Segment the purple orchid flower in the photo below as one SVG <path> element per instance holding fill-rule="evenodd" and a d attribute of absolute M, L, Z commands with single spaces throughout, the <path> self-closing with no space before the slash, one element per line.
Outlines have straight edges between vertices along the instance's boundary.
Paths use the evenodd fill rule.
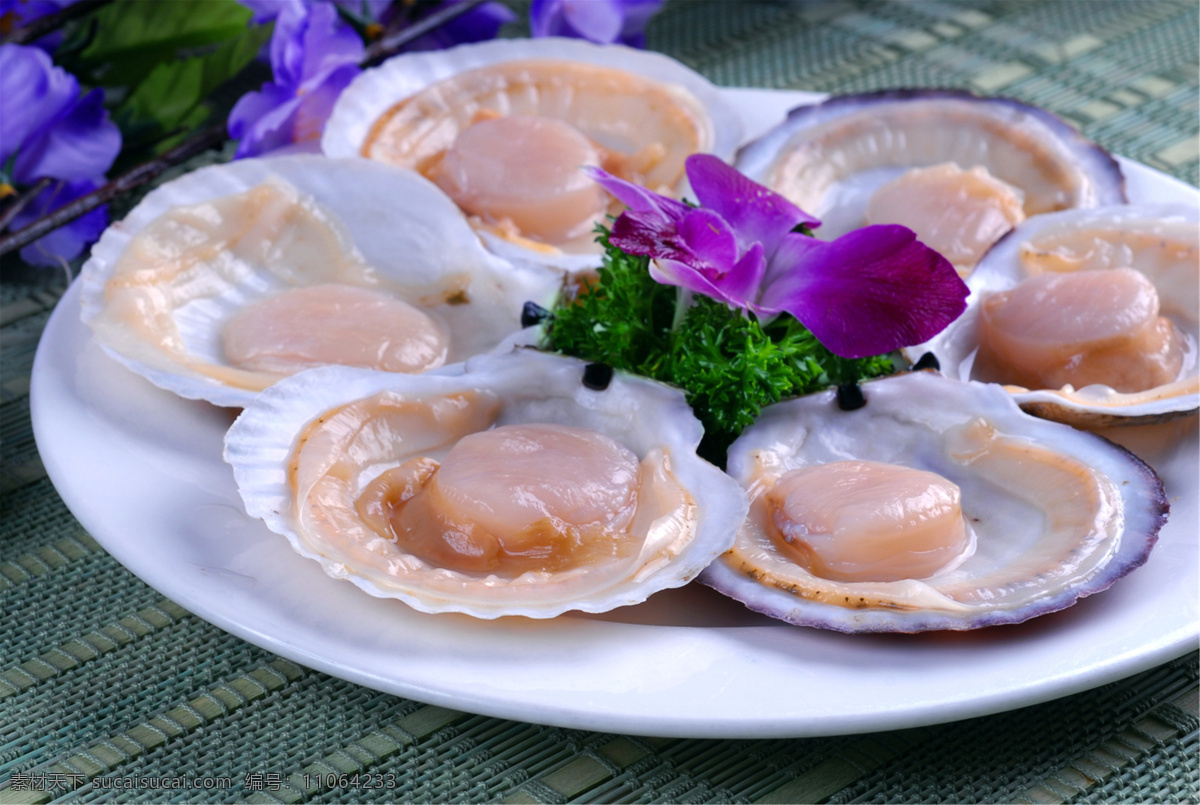
<path fill-rule="evenodd" d="M 802 323 L 832 352 L 848 359 L 876 355 L 928 340 L 959 316 L 966 307 L 967 288 L 947 259 L 918 241 L 913 231 L 897 225 L 868 226 L 826 243 L 794 230 L 800 225 L 819 226 L 819 221 L 776 193 L 752 181 L 712 155 L 692 155 L 686 162 L 687 175 L 701 207 L 691 207 L 593 168 L 584 170 L 629 208 L 614 222 L 610 242 L 627 253 L 652 257 L 651 274 L 657 281 L 697 292 L 768 318 L 786 310 Z"/>
<path fill-rule="evenodd" d="M 270 58 L 274 80 L 243 96 L 232 109 L 228 125 L 231 138 L 240 140 L 235 158 L 253 156 L 296 143 L 311 144 L 318 141 L 337 97 L 359 72 L 365 49 L 357 33 L 340 19 L 331 3 L 316 3 L 310 7 L 297 0 L 282 5 L 275 22 L 276 26 L 270 45 Z"/>
<path fill-rule="evenodd" d="M 0 163 L 8 172 L 3 183 L 28 188 L 43 179 L 56 180 L 39 192 L 10 223 L 15 231 L 38 217 L 99 187 L 121 148 L 121 134 L 103 106 L 103 90 L 96 89 L 84 95 L 76 78 L 53 64 L 48 54 L 36 47 L 0 45 Z M 106 208 L 100 208 L 89 215 L 68 224 L 22 250 L 21 256 L 34 265 L 55 265 L 74 258 L 101 233 L 107 221 Z"/>
<path fill-rule="evenodd" d="M 531 32 L 534 37 L 559 36 L 584 39 L 603 44 L 618 43 L 636 47 L 645 47 L 644 29 L 647 23 L 663 7 L 663 0 L 532 0 L 529 13 Z"/>

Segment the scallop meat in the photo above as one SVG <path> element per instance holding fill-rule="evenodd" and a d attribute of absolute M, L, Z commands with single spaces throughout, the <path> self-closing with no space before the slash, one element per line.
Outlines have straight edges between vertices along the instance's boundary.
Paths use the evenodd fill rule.
<path fill-rule="evenodd" d="M 728 476 L 695 455 L 702 429 L 679 390 L 643 378 L 611 373 L 570 358 L 522 349 L 477 357 L 451 368 L 410 375 L 337 367 L 314 368 L 277 383 L 243 411 L 226 436 L 225 450 L 248 514 L 287 538 L 297 552 L 320 563 L 329 576 L 350 581 L 374 596 L 398 599 L 425 613 L 459 612 L 486 619 L 512 615 L 546 619 L 571 610 L 598 612 L 641 602 L 658 590 L 685 585 L 729 545 L 748 508 L 744 491 Z"/>
<path fill-rule="evenodd" d="M 729 160 L 743 137 L 741 120 L 712 84 L 693 71 L 663 55 L 615 45 L 604 46 L 573 39 L 541 38 L 530 40 L 497 40 L 438 51 L 403 54 L 359 75 L 341 95 L 326 126 L 321 145 L 326 154 L 339 157 L 359 155 L 420 172 L 449 194 L 479 229 L 488 245 L 502 255 L 550 264 L 569 271 L 599 266 L 594 228 L 617 210 L 616 202 L 579 169 L 592 165 L 661 193 L 678 195 L 685 187 L 684 161 L 691 153 L 712 153 Z"/>
<path fill-rule="evenodd" d="M 341 364 L 408 373 L 426 371 L 491 349 L 520 329 L 524 302 L 550 303 L 562 284 L 558 272 L 536 265 L 514 266 L 487 251 L 456 207 L 440 190 L 417 174 L 359 159 L 331 160 L 314 154 L 240 161 L 194 171 L 153 191 L 122 221 L 111 225 L 94 248 L 82 274 L 83 319 L 108 354 L 157 385 L 182 396 L 240 408 L 278 379 L 318 365 Z"/>
<path fill-rule="evenodd" d="M 1155 472 L 1134 455 L 1099 436 L 1025 414 L 999 386 L 952 380 L 926 370 L 863 383 L 865 406 L 842 411 L 834 390 L 769 406 L 729 449 L 728 471 L 748 492 L 751 510 L 731 550 L 704 572 L 700 581 L 756 610 L 794 624 L 851 632 L 910 632 L 969 629 L 1015 623 L 1068 607 L 1081 598 L 1103 590 L 1146 560 L 1169 511 L 1162 484 Z"/>
<path fill-rule="evenodd" d="M 899 224 L 911 228 L 925 244 L 943 254 L 965 277 L 991 245 L 1026 218 L 1047 212 L 1125 202 L 1124 175 L 1113 157 L 1052 113 L 1012 99 L 977 96 L 963 91 L 911 89 L 840 96 L 792 110 L 785 121 L 740 151 L 736 166 L 749 177 L 777 191 L 823 221 L 816 236 L 831 239 L 868 224 Z"/>
<path fill-rule="evenodd" d="M 1200 336 L 1200 213 L 1194 206 L 1176 205 L 1123 205 L 1042 215 L 1025 222 L 989 251 L 967 282 L 971 290 L 966 313 L 933 340 L 906 351 L 911 358 L 931 351 L 947 376 L 1005 384 L 1026 411 L 1083 427 L 1147 424 L 1195 414 L 1200 404 L 1200 371 L 1197 366 L 1197 341 Z"/>

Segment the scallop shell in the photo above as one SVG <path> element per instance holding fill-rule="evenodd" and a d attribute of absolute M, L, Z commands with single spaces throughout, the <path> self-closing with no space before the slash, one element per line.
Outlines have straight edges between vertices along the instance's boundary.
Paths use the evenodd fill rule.
<path fill-rule="evenodd" d="M 884 462 L 934 472 L 960 486 L 962 513 L 975 531 L 974 553 L 925 579 L 884 582 L 836 582 L 816 577 L 789 560 L 769 535 L 743 527 L 733 549 L 703 573 L 701 581 L 756 610 L 792 623 L 849 632 L 959 630 L 1014 623 L 1068 607 L 1082 597 L 1100 592 L 1146 560 L 1168 511 L 1161 481 L 1151 468 L 1124 449 L 1095 435 L 1026 415 L 999 386 L 951 380 L 930 371 L 891 376 L 862 385 L 866 406 L 852 411 L 839 410 L 833 390 L 769 406 L 729 449 L 728 472 L 752 493 L 750 523 L 761 516 L 758 492 L 769 479 L 791 469 L 849 459 Z M 1088 517 L 1077 517 L 1075 505 L 1088 500 Z"/>
<path fill-rule="evenodd" d="M 444 50 L 402 54 L 360 74 L 340 96 L 327 123 L 321 142 L 324 153 L 337 157 L 361 155 L 376 122 L 398 102 L 439 81 L 470 70 L 518 60 L 561 60 L 619 70 L 666 85 L 684 106 L 697 109 L 710 127 L 703 150 L 730 161 L 743 138 L 743 121 L 710 82 L 677 61 L 663 55 L 617 45 L 599 45 L 575 39 L 539 38 L 530 40 L 497 40 L 460 46 Z M 567 254 L 558 251 L 526 247 L 482 230 L 487 245 L 506 257 L 549 264 L 572 271 L 590 269 L 599 265 L 599 253 Z M 609 114 L 589 123 L 596 131 L 583 130 L 594 139 L 615 146 L 628 139 L 645 136 L 625 112 L 617 118 Z"/>
<path fill-rule="evenodd" d="M 1026 216 L 1063 209 L 1125 202 L 1124 178 L 1115 159 L 1054 114 L 1012 99 L 980 96 L 957 90 L 900 89 L 833 97 L 823 102 L 793 109 L 785 121 L 740 151 L 736 165 L 747 176 L 779 192 L 823 221 L 817 237 L 832 238 L 864 225 L 867 200 L 881 185 L 910 169 L 952 162 L 964 169 L 982 166 L 993 176 L 1023 191 Z"/>
<path fill-rule="evenodd" d="M 913 361 L 926 352 L 933 352 L 946 376 L 964 380 L 972 378 L 978 347 L 979 305 L 988 295 L 1012 288 L 1029 274 L 1021 255 L 1035 239 L 1092 230 L 1103 249 L 1121 255 L 1126 264 L 1143 272 L 1157 288 L 1162 314 L 1170 318 L 1188 342 L 1182 375 L 1176 381 L 1139 393 L 1120 393 L 1105 385 L 1093 385 L 1082 388 L 1030 389 L 1014 386 L 1008 387 L 1022 408 L 1037 415 L 1084 427 L 1147 424 L 1195 413 L 1200 406 L 1200 378 L 1196 350 L 1200 328 L 1200 210 L 1182 203 L 1165 205 L 1121 205 L 1090 210 L 1071 210 L 1034 217 L 1021 224 L 987 253 L 967 282 L 971 292 L 966 313 L 930 342 L 905 350 Z"/>
<path fill-rule="evenodd" d="M 229 368 L 218 337 L 225 322 L 246 305 L 286 288 L 324 280 L 308 276 L 279 276 L 264 265 L 253 265 L 243 278 L 219 280 L 213 288 L 201 289 L 206 280 L 197 278 L 184 290 L 155 285 L 150 292 L 168 301 L 169 319 L 162 327 L 177 329 L 182 347 L 160 348 L 143 335 L 144 324 L 109 315 L 115 291 L 109 286 L 120 261 L 140 233 L 170 211 L 246 192 L 276 182 L 281 192 L 296 193 L 302 208 L 319 211 L 348 260 L 376 272 L 378 286 L 436 316 L 450 330 L 450 362 L 489 350 L 520 329 L 521 306 L 531 299 L 547 305 L 557 294 L 561 279 L 554 271 L 534 266 L 516 267 L 485 250 L 455 206 L 439 189 L 416 174 L 359 159 L 331 160 L 316 154 L 245 160 L 199 169 L 155 189 L 123 220 L 107 228 L 82 271 L 82 316 L 107 354 L 160 387 L 184 397 L 231 407 L 246 406 L 271 379 L 254 377 L 227 382 L 223 373 Z"/>
<path fill-rule="evenodd" d="M 746 510 L 745 494 L 732 479 L 694 454 L 703 430 L 678 390 L 643 378 L 618 374 L 600 391 L 583 385 L 586 363 L 527 349 L 505 354 L 477 356 L 463 364 L 414 376 L 331 367 L 302 372 L 269 388 L 241 414 L 226 436 L 225 459 L 231 464 L 247 512 L 287 538 L 297 552 L 320 563 L 330 577 L 349 580 L 373 596 L 398 599 L 423 612 L 460 612 L 487 619 L 508 615 L 545 618 L 570 610 L 597 612 L 641 602 L 655 591 L 684 585 L 729 546 Z M 382 393 L 424 403 L 482 393 L 501 402 L 498 414 L 486 413 L 481 428 L 527 422 L 572 425 L 600 431 L 631 450 L 643 464 L 652 453 L 665 455 L 667 471 L 692 503 L 693 525 L 672 537 L 672 513 L 655 519 L 636 556 L 596 566 L 550 572 L 528 571 L 513 578 L 461 572 L 433 566 L 376 535 L 357 539 L 350 535 L 367 530 L 348 521 L 337 528 L 320 528 L 320 515 L 307 516 L 307 480 L 299 480 L 298 440 L 312 441 L 310 425 L 344 406 Z M 393 440 L 358 464 L 350 494 L 355 496 L 372 477 L 416 454 L 439 460 L 451 445 L 433 427 L 393 433 Z"/>

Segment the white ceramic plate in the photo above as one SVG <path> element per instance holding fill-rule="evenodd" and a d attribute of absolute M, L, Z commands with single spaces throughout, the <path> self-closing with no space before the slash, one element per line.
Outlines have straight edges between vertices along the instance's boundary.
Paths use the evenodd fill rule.
<path fill-rule="evenodd" d="M 291 660 L 376 689 L 447 707 L 519 720 L 616 733 L 716 738 L 836 735 L 932 724 L 1012 709 L 1087 689 L 1149 668 L 1196 648 L 1200 638 L 1199 453 L 1195 420 L 1126 435 L 1164 477 L 1173 512 L 1148 563 L 1110 589 L 1067 610 L 1020 625 L 973 632 L 900 636 L 851 636 L 787 626 L 756 615 L 698 585 L 658 594 L 644 604 L 599 616 L 565 616 L 544 622 L 512 618 L 485 622 L 458 615 L 425 615 L 332 579 L 243 512 L 230 469 L 221 459 L 222 439 L 233 412 L 173 396 L 117 365 L 97 347 L 79 318 L 78 286 L 72 286 L 48 322 L 33 369 L 31 403 L 35 436 L 49 476 L 76 517 L 116 559 L 160 592 L 218 627 Z M 730 90 L 730 98 L 746 112 L 751 131 L 761 131 L 804 95 Z M 1195 199 L 1196 190 L 1128 161 L 1132 197 Z"/>

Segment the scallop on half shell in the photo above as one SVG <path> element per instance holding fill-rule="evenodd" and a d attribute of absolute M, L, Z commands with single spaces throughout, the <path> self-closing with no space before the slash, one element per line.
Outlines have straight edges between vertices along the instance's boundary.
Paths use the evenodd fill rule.
<path fill-rule="evenodd" d="M 1115 159 L 1050 112 L 1012 99 L 978 96 L 958 90 L 906 89 L 840 96 L 792 110 L 785 121 L 740 151 L 736 165 L 746 175 L 780 193 L 823 221 L 816 236 L 831 239 L 868 224 L 902 224 L 914 230 L 922 241 L 944 255 L 965 276 L 990 245 L 1027 217 L 1059 210 L 1125 202 L 1124 178 Z"/>
<path fill-rule="evenodd" d="M 434 186 L 414 173 L 358 159 L 332 160 L 314 154 L 240 161 L 196 170 L 153 191 L 123 220 L 107 228 L 81 272 L 83 318 L 106 353 L 157 385 L 179 395 L 231 407 L 243 407 L 272 382 L 303 369 L 331 363 L 407 372 L 420 372 L 490 350 L 520 328 L 524 302 L 548 303 L 557 295 L 562 276 L 542 266 L 514 266 L 485 250 L 454 204 Z"/>
<path fill-rule="evenodd" d="M 659 192 L 678 195 L 685 186 L 684 161 L 691 153 L 711 153 L 730 161 L 744 134 L 741 119 L 706 79 L 670 57 L 617 45 L 598 45 L 574 39 L 542 38 L 530 40 L 499 40 L 397 56 L 359 75 L 340 96 L 323 133 L 322 148 L 330 157 L 361 156 L 418 171 L 438 184 L 467 212 L 489 246 L 504 256 L 533 260 L 571 271 L 599 266 L 599 248 L 594 242 L 594 227 L 615 209 L 613 200 L 578 168 L 591 164 Z"/>
<path fill-rule="evenodd" d="M 1151 468 L 1127 451 L 1098 436 L 1024 414 L 999 386 L 952 380 L 931 372 L 914 372 L 864 383 L 865 407 L 841 411 L 832 391 L 769 406 L 729 449 L 728 472 L 749 491 L 750 512 L 733 548 L 703 573 L 700 581 L 756 610 L 792 623 L 847 632 L 909 632 L 968 629 L 1014 623 L 1070 606 L 1080 598 L 1103 590 L 1146 560 L 1169 510 L 1161 481 Z"/>
<path fill-rule="evenodd" d="M 1083 427 L 1147 424 L 1195 414 L 1200 405 L 1200 368 L 1196 365 L 1200 330 L 1200 210 L 1187 204 L 1125 205 L 1045 214 L 1024 222 L 989 251 L 967 282 L 971 292 L 966 313 L 931 341 L 905 351 L 911 359 L 931 351 L 948 377 L 1003 383 L 1028 412 Z"/>
<path fill-rule="evenodd" d="M 399 599 L 424 613 L 459 612 L 486 619 L 509 615 L 546 619 L 570 610 L 601 612 L 642 601 L 656 591 L 685 584 L 728 547 L 746 512 L 746 495 L 731 478 L 695 455 L 702 429 L 678 389 L 621 373 L 596 383 L 584 362 L 530 350 L 480 356 L 455 367 L 412 376 L 329 366 L 304 372 L 274 385 L 243 411 L 226 436 L 225 451 L 248 514 L 287 538 L 297 552 L 320 563 L 330 577 L 349 580 L 373 596 Z"/>

